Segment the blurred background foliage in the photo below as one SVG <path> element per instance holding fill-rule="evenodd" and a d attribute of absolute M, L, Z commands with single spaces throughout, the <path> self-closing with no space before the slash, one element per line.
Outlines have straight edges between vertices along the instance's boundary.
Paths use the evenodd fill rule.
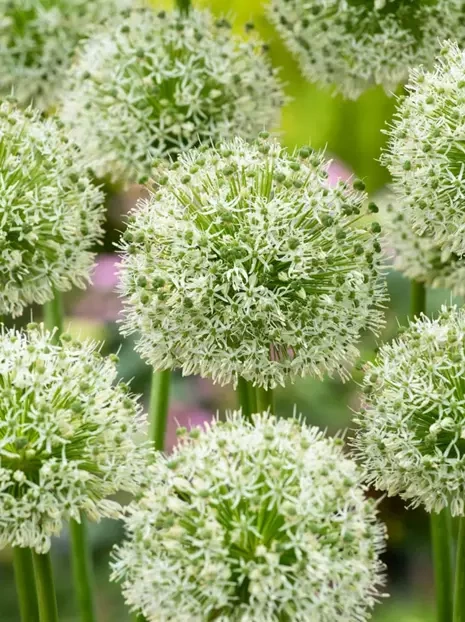
<path fill-rule="evenodd" d="M 272 63 L 280 68 L 290 100 L 284 110 L 280 133 L 283 143 L 290 147 L 308 144 L 315 148 L 326 148 L 328 155 L 365 181 L 369 191 L 375 193 L 388 183 L 388 174 L 377 162 L 384 140 L 383 130 L 393 114 L 396 101 L 380 89 L 372 89 L 355 102 L 350 102 L 306 82 L 295 63 L 266 20 L 265 9 L 266 0 L 193 0 L 197 6 L 208 6 L 219 15 L 229 17 L 238 33 L 251 21 L 269 45 Z M 382 518 L 388 525 L 389 545 L 386 557 L 390 598 L 382 601 L 374 615 L 375 622 L 427 622 L 433 619 L 433 590 L 428 538 L 428 519 L 421 510 L 407 511 L 399 499 L 384 499 L 381 503 Z M 147 398 L 150 370 L 133 351 L 131 339 L 123 343 L 118 333 L 117 320 L 119 305 L 114 289 L 115 259 L 113 245 L 124 225 L 124 214 L 131 205 L 140 189 L 132 189 L 125 197 L 108 195 L 109 214 L 105 244 L 101 248 L 93 286 L 86 293 L 74 292 L 67 299 L 67 322 L 72 332 L 105 341 L 105 351 L 120 351 L 120 376 L 132 382 L 133 390 Z M 352 409 L 357 407 L 357 383 L 361 372 L 355 369 L 353 381 L 343 384 L 335 380 L 317 381 L 303 380 L 277 393 L 279 414 L 291 414 L 295 408 L 309 420 L 333 433 L 342 429 L 350 436 Z M 231 389 L 218 387 L 199 379 L 174 377 L 168 444 L 173 442 L 176 423 L 196 425 L 218 412 L 235 406 L 235 396 Z M 99 619 L 103 622 L 122 622 L 129 619 L 117 587 L 108 582 L 108 561 L 112 544 L 121 537 L 121 528 L 117 523 L 106 521 L 92 528 L 91 536 L 96 572 Z M 75 622 L 66 532 L 53 546 L 60 614 L 63 622 Z M 409 305 L 409 284 L 401 275 L 389 270 L 388 278 L 391 301 L 387 309 L 387 325 L 381 340 L 394 337 L 398 325 L 406 321 Z M 19 621 L 9 551 L 2 551 L 0 558 L 0 622 L 15 622 Z M 432 313 L 442 302 L 450 302 L 450 293 L 436 290 L 429 295 L 429 309 Z M 377 341 L 367 337 L 362 345 L 362 360 L 373 356 Z M 169 8 L 170 2 L 153 2 L 158 8 Z M 29 312 L 15 324 L 29 321 Z M 31 310 L 36 318 L 40 310 Z"/>

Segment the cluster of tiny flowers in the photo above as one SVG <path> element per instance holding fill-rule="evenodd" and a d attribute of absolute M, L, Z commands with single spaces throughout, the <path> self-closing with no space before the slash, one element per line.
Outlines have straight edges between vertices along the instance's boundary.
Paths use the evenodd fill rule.
<path fill-rule="evenodd" d="M 130 0 L 53 0 L 0 0 L 0 93 L 4 96 L 13 91 L 20 102 L 24 105 L 33 104 L 44 111 L 56 105 L 67 69 L 71 64 L 73 55 L 78 44 L 96 24 L 104 22 L 119 10 L 130 6 Z"/>
<path fill-rule="evenodd" d="M 156 172 L 154 194 L 140 203 L 130 219 L 121 247 L 123 251 L 120 289 L 125 298 L 124 334 L 139 332 L 138 351 L 155 369 L 182 368 L 184 374 L 199 374 L 224 384 L 242 377 L 259 386 L 272 387 L 299 376 L 338 372 L 344 377 L 347 373 L 346 365 L 358 357 L 356 345 L 361 329 L 377 330 L 383 321 L 381 308 L 385 295 L 378 222 L 367 223 L 367 213 L 378 210 L 374 204 L 365 207 L 364 183 L 358 180 L 329 187 L 324 156 L 305 147 L 290 154 L 264 134 L 252 144 L 238 138 L 214 148 L 193 150 L 181 156 L 177 162 Z"/>
<path fill-rule="evenodd" d="M 465 352 L 463 346 L 465 335 L 465 310 L 443 307 L 437 319 L 429 319 L 424 316 L 412 322 L 407 330 L 393 343 L 382 346 L 376 361 L 367 365 L 363 386 L 364 408 L 357 418 L 359 428 L 356 445 L 365 464 L 368 479 L 377 489 L 384 490 L 390 495 L 400 495 L 414 506 L 423 505 L 427 511 L 439 512 L 444 507 L 449 507 L 453 515 L 465 515 Z"/>
<path fill-rule="evenodd" d="M 305 74 L 310 80 L 330 85 L 347 97 L 355 98 L 372 85 L 380 84 L 388 91 L 393 90 L 408 77 L 408 68 L 420 64 L 431 65 L 440 48 L 439 41 L 446 38 L 463 40 L 465 36 L 465 7 L 462 0 L 340 0 L 270 0 L 270 16 L 289 48 L 297 57 Z"/>
<path fill-rule="evenodd" d="M 22 111 L 5 101 L 0 108 L 0 314 L 19 315 L 28 304 L 35 303 L 41 304 L 52 298 L 54 289 L 65 291 L 74 286 L 84 287 L 88 281 L 94 255 L 92 251 L 102 232 L 101 225 L 104 217 L 103 194 L 93 183 L 85 167 L 85 163 L 77 149 L 67 138 L 59 125 L 53 120 L 41 121 L 39 113 L 30 109 Z"/>
<path fill-rule="evenodd" d="M 154 159 L 177 155 L 181 151 L 202 143 L 214 143 L 222 138 L 254 135 L 265 127 L 272 127 L 277 124 L 284 97 L 276 73 L 264 56 L 264 47 L 254 35 L 245 40 L 231 34 L 230 26 L 225 19 L 215 21 L 210 12 L 191 10 L 188 16 L 177 12 L 157 14 L 150 10 L 134 10 L 118 28 L 101 34 L 88 41 L 78 62 L 70 76 L 70 86 L 63 99 L 62 118 L 72 129 L 77 141 L 83 148 L 98 177 L 108 177 L 114 182 L 143 180 L 150 175 Z"/>
<path fill-rule="evenodd" d="M 51 536 L 60 534 L 63 521 L 71 518 L 79 521 L 82 511 L 92 520 L 120 515 L 120 504 L 106 498 L 119 490 L 137 492 L 150 452 L 144 445 L 137 446 L 132 438 L 139 426 L 140 412 L 136 402 L 123 384 L 112 385 L 116 375 L 116 366 L 114 357 L 103 358 L 92 342 L 78 343 L 64 333 L 59 344 L 54 345 L 54 335 L 33 324 L 24 332 L 2 329 L 0 336 L 0 548 L 8 545 L 33 548 L 40 553 L 49 550 Z"/>
<path fill-rule="evenodd" d="M 383 569 L 379 556 L 384 547 L 385 529 L 377 521 L 376 502 L 366 499 L 357 464 L 344 457 L 341 439 L 327 439 L 317 428 L 309 427 L 296 419 L 278 420 L 266 413 L 253 415 L 252 422 L 245 421 L 239 413 L 232 413 L 224 423 L 216 421 L 205 432 L 178 430 L 183 441 L 170 457 L 159 456 L 151 472 L 151 484 L 144 494 L 129 507 L 125 521 L 127 538 L 114 554 L 113 579 L 121 582 L 126 601 L 152 622 L 217 620 L 221 622 L 245 621 L 277 622 L 281 620 L 331 622 L 366 621 L 376 600 Z"/>
<path fill-rule="evenodd" d="M 462 138 L 465 131 L 465 55 L 455 43 L 445 43 L 434 71 L 429 72 L 422 68 L 411 71 L 408 94 L 400 103 L 394 120 L 389 131 L 389 144 L 382 158 L 393 178 L 393 188 L 403 206 L 404 211 L 418 233 L 430 236 L 441 250 L 441 261 L 446 262 L 453 253 L 459 256 L 465 255 L 465 222 L 463 215 L 465 204 L 465 149 Z"/>
<path fill-rule="evenodd" d="M 404 209 L 402 204 L 395 199 L 393 203 L 386 204 L 384 211 L 383 231 L 386 235 L 386 240 L 390 251 L 394 252 L 394 267 L 410 279 L 425 284 L 429 287 L 450 289 L 454 295 L 461 296 L 465 295 L 465 259 L 453 253 L 443 261 L 441 249 L 432 236 L 426 233 L 418 234 L 409 219 L 409 213 Z"/>

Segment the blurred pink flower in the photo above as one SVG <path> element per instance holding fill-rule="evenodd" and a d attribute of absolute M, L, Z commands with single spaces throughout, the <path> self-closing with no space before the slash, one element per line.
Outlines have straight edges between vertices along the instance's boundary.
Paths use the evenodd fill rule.
<path fill-rule="evenodd" d="M 168 418 L 166 435 L 165 440 L 165 445 L 166 451 L 171 451 L 177 442 L 176 431 L 178 427 L 185 427 L 189 430 L 195 427 L 199 427 L 203 428 L 205 424 L 211 421 L 213 417 L 213 413 L 207 411 L 196 405 L 190 406 L 184 403 L 175 402 L 171 404 Z"/>
<path fill-rule="evenodd" d="M 118 294 L 116 292 L 116 286 L 118 281 L 117 272 L 117 267 L 119 260 L 118 255 L 111 253 L 103 253 L 97 256 L 94 271 L 92 277 L 92 284 L 78 301 L 74 308 L 74 314 L 81 317 L 89 318 L 100 321 L 113 322 L 117 320 L 122 307 Z"/>
<path fill-rule="evenodd" d="M 328 181 L 331 186 L 336 185 L 339 180 L 345 181 L 349 179 L 352 174 L 348 168 L 341 162 L 337 160 L 333 160 L 330 165 L 328 169 Z"/>
<path fill-rule="evenodd" d="M 92 285 L 94 289 L 109 290 L 114 291 L 118 283 L 117 270 L 117 266 L 119 262 L 119 258 L 113 253 L 101 253 L 97 258 L 92 278 Z"/>

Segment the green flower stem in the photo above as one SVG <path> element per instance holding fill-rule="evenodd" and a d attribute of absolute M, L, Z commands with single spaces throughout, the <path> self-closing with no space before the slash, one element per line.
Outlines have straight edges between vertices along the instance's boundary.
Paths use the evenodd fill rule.
<path fill-rule="evenodd" d="M 149 417 L 149 432 L 151 440 L 153 441 L 157 450 L 163 450 L 164 446 L 169 406 L 169 399 L 171 379 L 171 370 L 158 371 L 153 371 L 151 391 Z"/>
<path fill-rule="evenodd" d="M 176 4 L 177 7 L 180 12 L 186 15 L 189 13 L 191 2 L 190 0 L 175 0 Z"/>
<path fill-rule="evenodd" d="M 455 583 L 454 606 L 454 622 L 465 622 L 465 517 L 461 516 L 459 520 L 459 532 L 457 546 L 457 560 L 455 568 Z"/>
<path fill-rule="evenodd" d="M 38 554 L 33 552 L 34 571 L 37 589 L 39 616 L 40 622 L 58 622 L 58 616 L 56 599 L 50 553 L 44 554 Z"/>
<path fill-rule="evenodd" d="M 79 607 L 81 622 L 94 622 L 95 618 L 92 591 L 92 576 L 91 563 L 87 538 L 86 518 L 82 515 L 80 523 L 74 521 L 70 521 L 70 532 L 74 585 L 75 590 Z M 44 305 L 44 319 L 46 327 L 50 330 L 56 329 L 55 338 L 57 341 L 63 331 L 64 319 L 64 307 L 61 292 L 55 292 L 54 299 Z"/>
<path fill-rule="evenodd" d="M 251 413 L 257 413 L 258 410 L 257 405 L 257 393 L 255 387 L 250 383 L 248 383 L 249 401 L 250 405 Z"/>
<path fill-rule="evenodd" d="M 440 513 L 431 513 L 430 518 L 430 524 L 435 581 L 436 597 L 437 622 L 446 622 L 452 620 L 452 595 L 453 591 L 452 564 L 452 545 L 451 522 L 449 511 L 445 509 Z"/>
<path fill-rule="evenodd" d="M 459 528 L 457 552 L 455 582 L 454 609 L 454 613 L 453 622 L 465 622 L 465 517 L 461 516 L 459 520 Z"/>
<path fill-rule="evenodd" d="M 31 550 L 27 548 L 13 547 L 13 560 L 17 593 L 21 619 L 22 622 L 39 622 L 38 614 L 33 564 Z"/>
<path fill-rule="evenodd" d="M 426 312 L 426 289 L 424 284 L 416 281 L 411 281 L 411 294 L 410 309 L 411 319 L 421 314 Z"/>
<path fill-rule="evenodd" d="M 452 545 L 451 522 L 449 513 L 447 508 L 440 513 L 430 513 L 430 525 L 436 596 L 437 622 L 446 622 L 452 620 Z M 426 312 L 426 289 L 423 283 L 411 281 L 411 319 L 417 317 Z"/>
<path fill-rule="evenodd" d="M 92 587 L 92 565 L 88 543 L 87 532 L 87 524 L 84 516 L 82 514 L 80 523 L 74 520 L 70 520 L 70 528 L 73 571 L 75 590 L 79 608 L 81 622 L 95 622 L 96 620 L 94 601 Z"/>
<path fill-rule="evenodd" d="M 255 397 L 255 390 L 253 386 L 247 381 L 242 378 L 239 378 L 237 388 L 238 401 L 242 411 L 243 416 L 250 420 L 251 415 L 255 412 L 254 408 L 256 400 Z"/>
<path fill-rule="evenodd" d="M 44 305 L 44 322 L 47 329 L 51 331 L 57 329 L 55 336 L 57 340 L 59 336 L 63 331 L 64 315 L 64 308 L 61 292 L 55 292 L 55 297 Z"/>
<path fill-rule="evenodd" d="M 265 389 L 258 387 L 256 390 L 256 398 L 257 402 L 256 407 L 257 412 L 263 412 L 268 410 L 272 413 L 274 413 L 274 404 L 273 393 L 272 389 L 265 390 Z"/>

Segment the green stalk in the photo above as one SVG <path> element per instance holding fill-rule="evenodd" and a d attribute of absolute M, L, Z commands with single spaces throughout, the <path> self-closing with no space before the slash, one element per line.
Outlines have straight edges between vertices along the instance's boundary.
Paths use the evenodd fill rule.
<path fill-rule="evenodd" d="M 239 405 L 242 411 L 242 415 L 249 420 L 254 411 L 255 399 L 255 391 L 253 386 L 249 382 L 244 379 L 240 377 L 238 381 L 237 389 L 237 393 Z"/>
<path fill-rule="evenodd" d="M 248 383 L 249 402 L 250 404 L 251 413 L 253 414 L 258 412 L 257 403 L 257 395 L 255 387 L 250 383 Z"/>
<path fill-rule="evenodd" d="M 34 572 L 31 550 L 27 548 L 13 547 L 13 561 L 17 594 L 21 619 L 22 622 L 39 622 L 38 613 Z"/>
<path fill-rule="evenodd" d="M 455 586 L 454 603 L 454 613 L 453 622 L 465 622 L 465 517 L 461 516 L 459 520 L 459 527 L 458 542 L 456 564 Z"/>
<path fill-rule="evenodd" d="M 411 294 L 410 311 L 412 320 L 415 317 L 420 316 L 420 314 L 426 312 L 426 289 L 424 284 L 416 281 L 411 281 Z"/>
<path fill-rule="evenodd" d="M 58 615 L 52 568 L 51 562 L 50 553 L 44 554 L 33 553 L 34 572 L 36 582 L 40 622 L 58 622 Z"/>
<path fill-rule="evenodd" d="M 92 576 L 91 563 L 87 538 L 87 529 L 85 516 L 81 516 L 81 522 L 70 520 L 70 529 L 71 551 L 74 581 L 74 587 L 79 605 L 80 617 L 81 622 L 95 622 L 95 618 L 92 591 Z M 56 329 L 54 337 L 56 342 L 63 331 L 64 317 L 64 307 L 61 292 L 55 292 L 55 297 L 49 302 L 44 305 L 44 319 L 46 328 L 52 331 Z"/>
<path fill-rule="evenodd" d="M 451 521 L 448 509 L 444 509 L 441 513 L 431 513 L 430 518 L 430 524 L 436 595 L 437 622 L 447 622 L 452 620 L 452 595 L 453 591 L 452 562 L 452 546 Z"/>
<path fill-rule="evenodd" d="M 454 602 L 454 622 L 465 622 L 465 517 L 461 516 L 459 519 L 459 532 L 457 546 L 457 559 L 455 567 L 455 579 Z"/>
<path fill-rule="evenodd" d="M 272 413 L 274 413 L 274 398 L 272 389 L 267 390 L 257 386 L 256 392 L 257 408 L 257 412 L 263 412 L 268 410 Z"/>
<path fill-rule="evenodd" d="M 440 513 L 430 513 L 430 526 L 436 597 L 437 622 L 447 622 L 452 620 L 452 539 L 450 513 L 445 509 Z M 426 312 L 426 289 L 423 283 L 411 281 L 411 319 L 417 317 Z"/>
<path fill-rule="evenodd" d="M 165 436 L 168 416 L 170 388 L 171 380 L 171 370 L 158 371 L 153 371 L 149 412 L 149 432 L 150 438 L 154 443 L 156 450 L 164 450 Z"/>
<path fill-rule="evenodd" d="M 55 339 L 56 341 L 63 331 L 64 315 L 64 310 L 62 297 L 61 293 L 56 291 L 53 299 L 45 304 L 43 308 L 44 310 L 44 321 L 46 329 L 52 331 L 56 328 Z"/>
<path fill-rule="evenodd" d="M 92 565 L 88 543 L 87 534 L 87 526 L 85 518 L 82 514 L 80 523 L 74 520 L 70 520 L 70 527 L 72 558 L 73 573 L 75 589 L 80 615 L 81 622 L 96 622 L 95 609 L 92 588 Z"/>
<path fill-rule="evenodd" d="M 175 3 L 178 9 L 182 14 L 187 15 L 189 12 L 191 3 L 190 0 L 175 0 Z"/>

